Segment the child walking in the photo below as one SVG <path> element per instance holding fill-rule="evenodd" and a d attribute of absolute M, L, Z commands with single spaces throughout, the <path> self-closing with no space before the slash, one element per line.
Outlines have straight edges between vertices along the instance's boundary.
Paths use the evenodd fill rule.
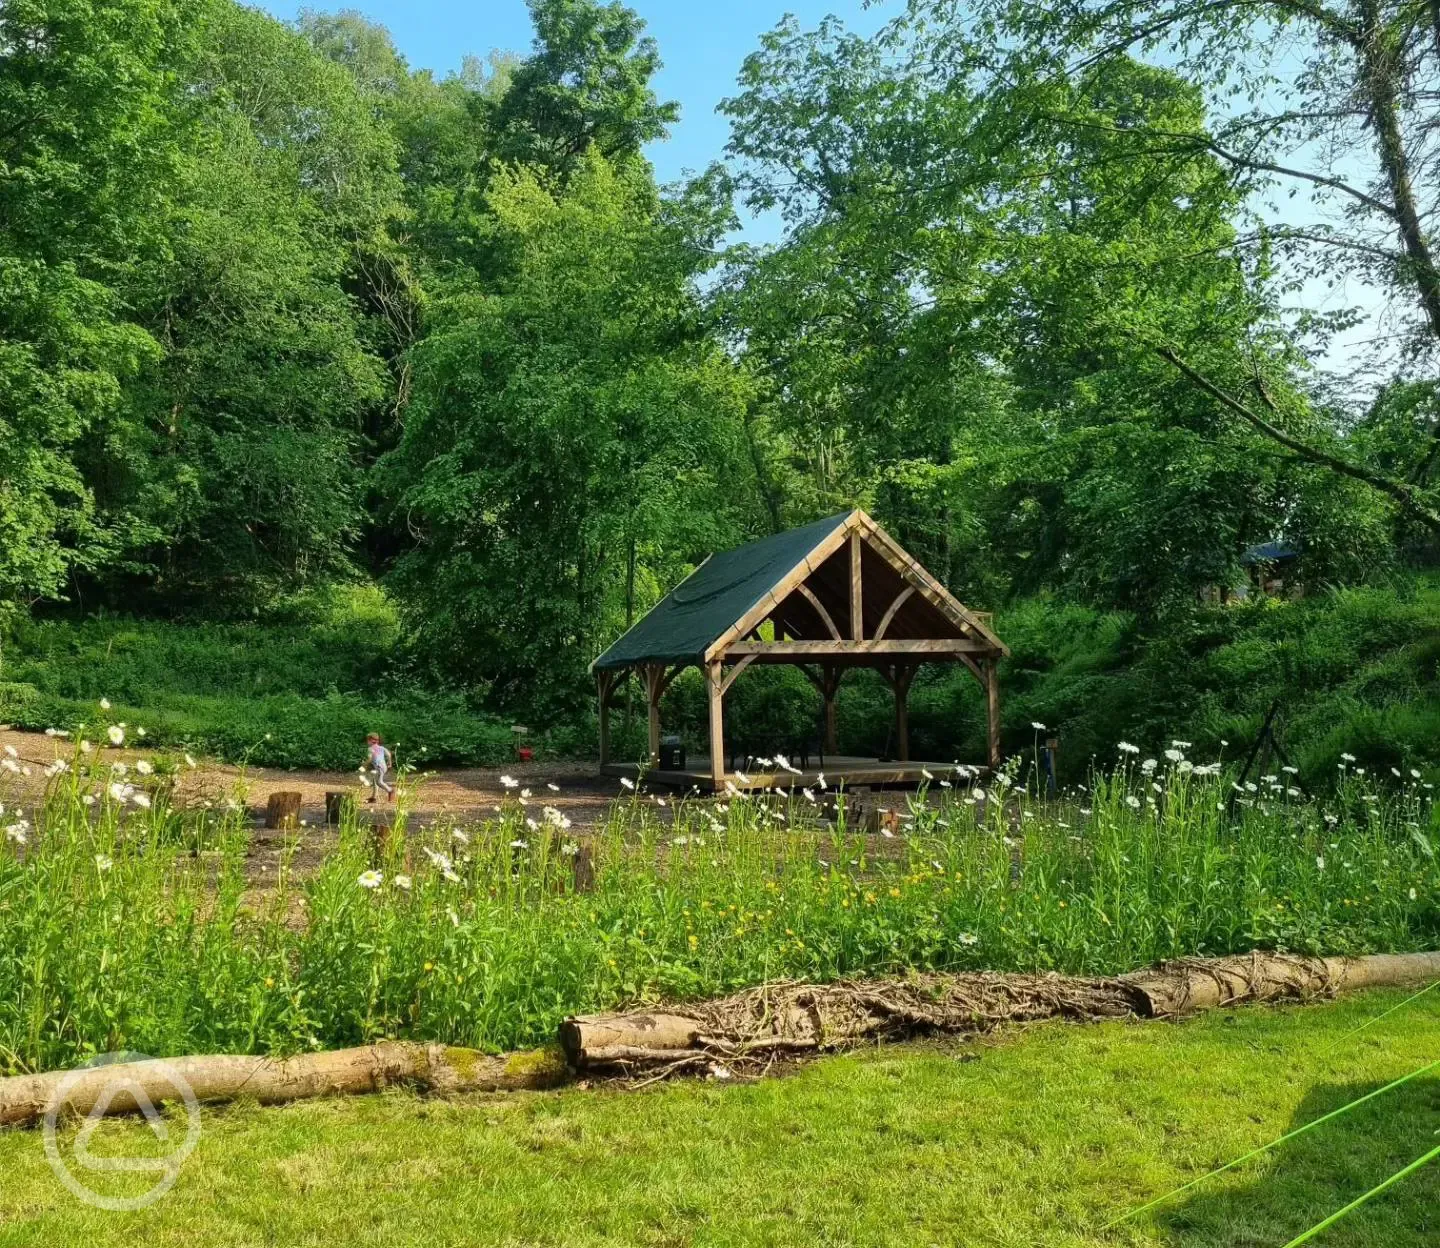
<path fill-rule="evenodd" d="M 376 732 L 367 735 L 366 768 L 367 781 L 371 787 L 371 794 L 366 804 L 375 804 L 378 792 L 383 789 L 387 794 L 387 800 L 393 802 L 395 798 L 395 788 L 387 782 L 386 775 L 393 762 L 393 756 Z"/>

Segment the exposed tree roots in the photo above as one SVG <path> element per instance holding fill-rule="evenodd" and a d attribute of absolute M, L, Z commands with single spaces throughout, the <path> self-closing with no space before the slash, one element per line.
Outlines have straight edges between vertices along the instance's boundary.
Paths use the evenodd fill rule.
<path fill-rule="evenodd" d="M 1188 959 L 1118 978 L 1089 980 L 1055 975 L 936 974 L 881 981 L 844 982 L 831 985 L 775 984 L 667 1013 L 644 1012 L 573 1018 L 562 1025 L 560 1039 L 570 1065 L 579 1070 L 681 1070 L 719 1063 L 739 1073 L 757 1068 L 782 1055 L 838 1049 L 864 1042 L 922 1033 L 978 1033 L 1006 1023 L 1055 1018 L 1094 1020 L 1122 1017 L 1167 1018 L 1248 1001 L 1308 1000 L 1350 989 L 1440 980 L 1440 953 L 1326 959 L 1260 953 L 1217 959 Z"/>

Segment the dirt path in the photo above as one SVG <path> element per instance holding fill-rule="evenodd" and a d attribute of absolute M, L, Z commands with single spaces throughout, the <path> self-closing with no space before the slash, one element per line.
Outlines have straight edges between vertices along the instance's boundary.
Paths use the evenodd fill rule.
<path fill-rule="evenodd" d="M 468 822 L 492 814 L 507 792 L 500 776 L 509 775 L 539 803 L 556 807 L 578 827 L 592 826 L 601 820 L 609 803 L 623 792 L 618 781 L 596 775 L 592 764 L 569 762 L 515 763 L 505 768 L 454 768 L 408 777 L 406 783 L 413 788 L 409 806 L 413 815 L 425 820 L 445 816 Z M 358 773 L 290 770 L 254 767 L 245 769 L 201 759 L 195 769 L 184 768 L 179 791 L 188 798 L 224 798 L 241 793 L 253 818 L 261 818 L 271 793 L 287 790 L 301 793 L 301 817 L 311 824 L 323 823 L 325 794 L 331 791 L 352 792 L 363 810 L 368 793 Z M 56 757 L 71 757 L 73 741 L 0 727 L 0 757 L 9 757 L 12 748 L 21 774 L 0 773 L 0 802 L 34 804 L 43 793 L 46 782 L 44 769 Z M 95 757 L 107 764 L 175 756 L 172 751 L 97 746 Z"/>

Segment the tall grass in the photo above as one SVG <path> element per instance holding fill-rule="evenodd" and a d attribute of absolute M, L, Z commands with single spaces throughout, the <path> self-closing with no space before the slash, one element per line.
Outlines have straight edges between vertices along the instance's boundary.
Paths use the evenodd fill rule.
<path fill-rule="evenodd" d="M 42 810 L 0 816 L 0 1060 L 7 1071 L 55 1068 L 101 1050 L 290 1052 L 397 1035 L 502 1049 L 545 1041 L 564 1015 L 641 1000 L 714 994 L 784 976 L 818 979 L 919 968 L 1045 969 L 1111 974 L 1171 956 L 1224 953 L 1262 946 L 1327 954 L 1433 947 L 1440 938 L 1440 871 L 1434 859 L 1437 810 L 1421 782 L 1349 772 L 1325 801 L 1308 800 L 1282 775 L 1236 793 L 1227 778 L 1177 759 L 1158 765 L 1129 761 L 1058 803 L 1043 804 L 1002 775 L 986 790 L 963 781 L 911 800 L 898 836 L 860 835 L 847 823 L 843 796 L 829 825 L 804 793 L 662 807 L 658 796 L 634 795 L 615 804 L 604 828 L 582 838 L 590 872 L 575 870 L 583 843 L 537 796 L 513 795 L 500 816 L 473 827 L 409 827 L 403 797 L 391 836 L 379 848 L 370 829 L 349 821 L 315 868 L 297 873 L 292 846 L 260 874 L 238 809 L 172 810 L 165 771 L 118 779 L 80 755 L 52 780 Z"/>

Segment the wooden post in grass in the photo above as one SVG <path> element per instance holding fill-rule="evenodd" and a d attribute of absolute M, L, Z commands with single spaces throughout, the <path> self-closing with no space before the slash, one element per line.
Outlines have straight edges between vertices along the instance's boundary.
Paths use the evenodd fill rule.
<path fill-rule="evenodd" d="M 326 791 L 325 796 L 325 820 L 327 825 L 334 826 L 342 823 L 348 798 L 353 806 L 353 800 L 348 792 Z"/>
<path fill-rule="evenodd" d="M 297 827 L 302 794 L 296 791 L 276 791 L 269 796 L 264 826 L 268 829 L 291 828 Z"/>
<path fill-rule="evenodd" d="M 378 821 L 370 825 L 370 853 L 372 864 L 378 868 L 386 861 L 392 827 L 388 821 Z"/>

